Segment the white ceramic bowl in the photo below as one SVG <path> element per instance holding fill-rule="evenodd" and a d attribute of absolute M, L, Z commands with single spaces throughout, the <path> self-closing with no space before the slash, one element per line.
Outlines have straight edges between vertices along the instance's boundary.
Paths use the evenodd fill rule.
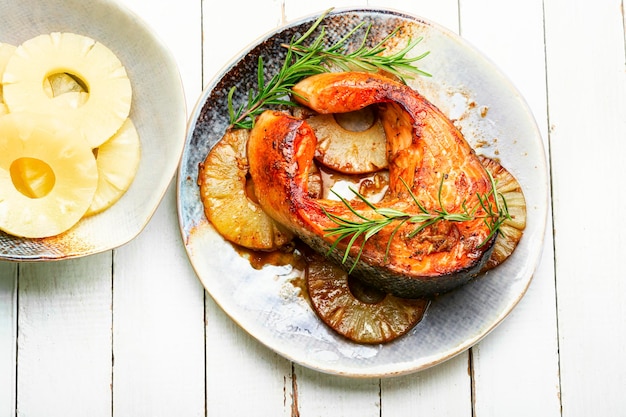
<path fill-rule="evenodd" d="M 90 37 L 102 43 L 114 52 L 125 67 L 133 89 L 133 95 L 130 116 L 136 127 L 141 141 L 142 156 L 135 179 L 128 190 L 117 203 L 102 213 L 83 219 L 69 231 L 51 238 L 33 239 L 17 238 L 0 232 L 0 260 L 23 261 L 40 261 L 73 258 L 113 249 L 130 241 L 143 230 L 158 206 L 177 168 L 184 144 L 186 129 L 186 112 L 183 88 L 175 61 L 170 53 L 140 18 L 124 7 L 112 1 L 102 0 L 0 0 L 0 14 L 2 21 L 0 28 L 0 42 L 17 45 L 37 35 L 55 32 L 72 32 Z"/>

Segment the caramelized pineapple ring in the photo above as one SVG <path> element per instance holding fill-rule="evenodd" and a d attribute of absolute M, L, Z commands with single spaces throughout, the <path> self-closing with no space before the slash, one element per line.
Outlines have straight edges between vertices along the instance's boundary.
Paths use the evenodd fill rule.
<path fill-rule="evenodd" d="M 312 305 L 319 318 L 336 332 L 357 343 L 376 344 L 389 342 L 405 334 L 421 320 L 429 303 L 426 299 L 406 299 L 387 294 L 367 286 L 352 276 L 348 276 L 347 272 L 321 255 L 312 255 L 307 263 L 306 278 L 307 288 Z"/>
<path fill-rule="evenodd" d="M 0 229 L 12 235 L 30 238 L 38 238 L 56 235 L 66 231 L 79 221 L 91 203 L 95 192 L 98 178 L 95 158 L 88 144 L 73 130 L 68 129 L 51 119 L 38 116 L 19 114 L 8 114 L 0 118 Z"/>
<path fill-rule="evenodd" d="M 386 138 L 383 126 L 372 107 L 367 107 L 358 111 L 345 113 L 331 114 L 319 114 L 310 117 L 306 120 L 314 131 L 318 141 L 316 149 L 315 159 L 322 164 L 338 172 L 349 174 L 361 174 L 375 172 L 388 167 L 386 152 Z"/>
<path fill-rule="evenodd" d="M 248 166 L 246 151 L 249 134 L 249 130 L 229 130 L 219 142 L 212 149 L 205 160 L 200 166 L 198 182 L 206 216 L 221 235 L 227 240 L 238 245 L 254 250 L 276 250 L 292 240 L 293 235 L 269 217 L 262 209 L 257 202 L 250 198 L 254 193 L 246 190 L 252 183 L 247 180 Z"/>
<path fill-rule="evenodd" d="M 27 111 L 62 118 L 75 124 L 91 148 L 96 148 L 110 138 L 120 127 L 129 114 L 131 104 L 132 88 L 125 69 L 112 51 L 100 43 L 88 37 L 71 33 L 55 33 L 31 38 L 19 46 L 7 64 L 2 80 L 4 87 L 4 100 L 11 112 Z M 68 106 L 62 101 L 52 100 L 45 91 L 44 83 L 52 74 L 70 73 L 80 80 L 89 96 L 83 106 Z"/>
<path fill-rule="evenodd" d="M 499 198 L 505 200 L 510 218 L 506 219 L 501 226 L 494 245 L 494 249 L 490 257 L 481 271 L 487 271 L 497 266 L 506 260 L 513 252 L 521 239 L 526 223 L 526 202 L 520 184 L 512 174 L 508 171 L 496 160 L 483 156 L 478 156 L 483 165 L 490 173 L 496 182 L 496 191 L 500 194 Z"/>

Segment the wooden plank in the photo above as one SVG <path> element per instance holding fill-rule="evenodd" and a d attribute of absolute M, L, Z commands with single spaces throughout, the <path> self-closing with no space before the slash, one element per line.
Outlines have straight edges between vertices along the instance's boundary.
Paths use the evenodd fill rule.
<path fill-rule="evenodd" d="M 295 383 L 294 387 L 298 410 L 302 416 L 311 415 L 315 416 L 334 417 L 356 416 L 363 417 L 377 417 L 381 415 L 380 380 L 376 378 L 356 379 L 324 374 L 303 367 L 295 366 Z"/>
<path fill-rule="evenodd" d="M 197 416 L 204 415 L 205 404 L 204 385 L 204 293 L 186 258 L 175 219 L 175 193 L 170 189 L 155 216 L 144 232 L 131 243 L 115 251 L 113 313 L 114 366 L 113 375 L 113 410 L 115 416 L 143 415 L 158 416 L 170 416 L 174 415 Z"/>
<path fill-rule="evenodd" d="M 526 295 L 507 320 L 473 350 L 475 397 L 475 411 L 477 415 L 494 416 L 524 416 L 531 415 L 554 416 L 560 415 L 558 367 L 558 342 L 556 336 L 556 299 L 553 274 L 554 267 L 551 226 L 548 224 L 543 255 L 543 260 Z M 461 34 L 495 62 L 520 90 L 534 114 L 547 147 L 547 113 L 542 1 L 538 0 L 506 4 L 492 0 L 461 1 Z M 515 16 L 511 19 L 498 19 L 493 16 Z"/>
<path fill-rule="evenodd" d="M 287 21 L 292 21 L 312 15 L 319 14 L 330 8 L 340 9 L 342 8 L 351 7 L 366 6 L 367 2 L 363 0 L 352 1 L 348 0 L 319 0 L 312 2 L 293 0 L 285 0 L 285 16 Z"/>
<path fill-rule="evenodd" d="M 526 295 L 507 319 L 486 338 L 473 348 L 473 370 L 475 393 L 475 405 L 476 415 L 487 416 L 518 416 L 539 415 L 548 417 L 553 416 L 560 416 L 560 391 L 558 349 L 556 337 L 556 320 L 555 316 L 552 247 L 548 246 L 544 251 L 543 260 L 535 275 L 534 280 Z M 546 242 L 551 243 L 551 235 L 546 237 Z"/>
<path fill-rule="evenodd" d="M 0 262 L 0 417 L 13 417 L 16 413 L 15 405 L 16 385 L 16 347 L 17 325 L 17 279 L 18 263 Z"/>
<path fill-rule="evenodd" d="M 281 24 L 284 20 L 282 2 L 275 0 L 261 0 L 253 2 L 242 0 L 232 0 L 225 2 L 214 0 L 202 0 L 203 32 L 203 79 L 205 85 L 246 48 L 257 41 L 260 37 Z M 237 16 L 235 24 L 229 16 Z M 224 41 L 227 36 L 228 42 Z"/>
<path fill-rule="evenodd" d="M 20 265 L 18 320 L 18 331 L 17 408 L 20 415 L 71 416 L 98 416 L 107 417 L 111 415 L 111 318 L 111 251 L 102 254 L 74 260 Z"/>
<path fill-rule="evenodd" d="M 359 380 L 353 380 L 325 374 L 295 365 L 294 372 L 293 396 L 298 415 L 335 416 L 378 416 L 380 412 L 380 389 L 379 380 L 375 378 Z M 366 1 L 339 1 L 325 0 L 313 2 L 305 2 L 297 0 L 285 1 L 285 14 L 287 21 L 291 21 L 322 12 L 331 7 L 339 9 L 344 7 L 366 5 Z"/>
<path fill-rule="evenodd" d="M 458 10 L 458 0 L 445 0 L 437 1 L 419 0 L 408 2 L 404 0 L 369 0 L 368 5 L 374 7 L 385 7 L 408 13 L 418 17 L 421 17 L 435 23 L 444 26 L 458 34 L 459 17 Z"/>
<path fill-rule="evenodd" d="M 188 114 L 195 103 L 202 87 L 202 69 L 201 44 L 202 40 L 201 15 L 201 6 L 199 1 L 160 1 L 150 2 L 139 0 L 123 0 L 123 4 L 138 15 L 155 33 L 160 40 L 173 56 L 177 63 L 186 96 Z"/>
<path fill-rule="evenodd" d="M 415 374 L 382 380 L 382 416 L 391 417 L 406 414 L 408 409 L 414 416 L 427 415 L 442 417 L 472 417 L 471 379 L 469 377 L 469 355 L 465 353 L 457 356 L 444 363 Z"/>
<path fill-rule="evenodd" d="M 625 176 L 626 132 L 626 73 L 624 69 L 624 17 L 623 0 L 609 0 L 599 2 L 551 0 L 545 2 L 546 42 L 551 153 L 552 157 L 555 248 L 563 416 L 620 415 L 626 410 L 626 396 L 622 395 L 626 382 L 626 366 L 624 344 L 626 308 L 624 297 L 626 290 L 623 262 L 626 244 L 619 219 L 626 204 L 626 196 L 622 191 Z"/>
<path fill-rule="evenodd" d="M 249 335 L 227 316 L 211 299 L 207 297 L 206 373 L 207 415 L 224 416 L 230 415 L 243 416 L 290 416 L 294 400 L 292 396 L 291 363 L 263 346 Z"/>
<path fill-rule="evenodd" d="M 469 352 L 465 352 L 447 362 L 416 374 L 382 380 L 382 416 L 389 416 L 399 415 L 409 410 L 418 415 L 457 416 L 471 416 L 471 380 L 468 372 L 469 364 Z M 450 0 L 437 2 L 419 1 L 409 3 L 399 0 L 391 1 L 369 1 L 370 6 L 390 7 L 431 21 L 457 33 L 459 29 L 459 17 L 458 2 Z"/>
<path fill-rule="evenodd" d="M 113 328 L 114 352 L 113 391 L 113 415 L 118 416 L 146 415 L 155 416 L 203 416 L 205 412 L 204 373 L 204 292 L 190 266 L 182 245 L 177 218 L 175 188 L 172 184 L 167 191 L 160 206 L 146 228 L 137 239 L 115 251 L 114 262 Z M 147 2 L 139 0 L 128 0 L 124 3 L 139 15 L 152 28 L 170 51 L 177 62 L 185 90 L 188 108 L 193 105 L 201 89 L 201 2 Z"/>
<path fill-rule="evenodd" d="M 244 331 L 225 314 L 211 297 L 207 295 L 206 304 L 206 373 L 207 415 L 248 415 L 291 416 L 291 363 L 263 346 Z M 203 69 L 205 85 L 229 62 L 244 49 L 283 21 L 282 2 L 271 0 L 251 2 L 244 0 L 233 0 L 226 2 L 204 0 L 202 4 L 203 18 Z M 228 16 L 237 16 L 237 23 L 233 25 Z M 223 41 L 228 33 L 228 42 Z"/>

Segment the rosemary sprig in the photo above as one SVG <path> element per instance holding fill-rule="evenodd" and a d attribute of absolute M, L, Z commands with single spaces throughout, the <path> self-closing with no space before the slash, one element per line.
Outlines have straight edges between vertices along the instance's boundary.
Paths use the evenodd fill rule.
<path fill-rule="evenodd" d="M 497 192 L 496 183 L 493 177 L 488 173 L 492 188 L 487 194 L 477 194 L 479 204 L 469 209 L 464 201 L 461 212 L 450 212 L 444 207 L 441 195 L 443 187 L 444 176 L 442 177 L 438 191 L 438 198 L 439 208 L 430 211 L 419 201 L 406 183 L 400 178 L 419 210 L 419 214 L 411 214 L 391 208 L 377 207 L 364 196 L 354 189 L 350 188 L 353 193 L 380 217 L 369 218 L 358 212 L 347 199 L 332 191 L 340 200 L 359 220 L 353 220 L 336 215 L 324 210 L 324 214 L 338 226 L 325 229 L 325 236 L 337 236 L 329 251 L 334 250 L 341 241 L 348 239 L 342 262 L 346 262 L 351 248 L 359 237 L 363 235 L 363 240 L 358 253 L 349 272 L 354 269 L 360 258 L 367 240 L 385 228 L 397 222 L 388 240 L 384 260 L 388 257 L 392 240 L 401 226 L 406 223 L 417 224 L 418 226 L 408 234 L 408 238 L 412 238 L 428 227 L 442 221 L 457 222 L 473 221 L 481 217 L 491 232 L 478 247 L 488 243 L 494 235 L 498 233 L 504 221 L 511 218 L 503 195 Z M 488 198 L 494 194 L 495 205 L 490 203 Z M 485 215 L 476 215 L 480 207 L 484 210 Z"/>
<path fill-rule="evenodd" d="M 428 51 L 418 56 L 412 57 L 406 56 L 414 47 L 422 41 L 422 37 L 409 41 L 403 49 L 391 55 L 381 55 L 386 49 L 383 45 L 398 33 L 400 28 L 395 29 L 377 44 L 369 49 L 365 43 L 371 29 L 371 24 L 366 27 L 366 33 L 359 47 L 352 52 L 348 52 L 347 41 L 356 31 L 366 24 L 362 21 L 337 43 L 328 48 L 323 48 L 323 39 L 326 31 L 322 28 L 321 33 L 311 45 L 307 46 L 293 44 L 284 46 L 293 51 L 298 57 L 306 57 L 308 53 L 322 57 L 324 65 L 329 68 L 336 67 L 344 71 L 358 70 L 369 72 L 384 71 L 396 76 L 404 82 L 408 79 L 412 79 L 415 75 L 432 76 L 428 72 L 424 71 L 413 65 L 413 63 L 422 59 L 428 55 Z"/>
<path fill-rule="evenodd" d="M 297 105 L 289 97 L 295 84 L 306 77 L 330 71 L 333 66 L 345 70 L 377 71 L 383 70 L 396 75 L 403 80 L 418 74 L 429 76 L 429 74 L 411 65 L 429 54 L 428 52 L 416 57 L 407 57 L 408 52 L 422 40 L 409 41 L 405 48 L 388 56 L 381 55 L 385 50 L 384 43 L 397 34 L 398 28 L 374 46 L 368 49 L 367 42 L 372 24 L 367 25 L 365 34 L 359 47 L 353 52 L 348 52 L 349 40 L 366 24 L 362 21 L 331 46 L 325 47 L 326 32 L 324 26 L 320 30 L 320 34 L 308 45 L 304 45 L 332 9 L 329 9 L 319 17 L 303 35 L 286 45 L 286 56 L 280 69 L 266 83 L 265 76 L 265 68 L 263 58 L 259 56 L 257 66 L 257 82 L 256 91 L 250 90 L 245 103 L 236 108 L 233 102 L 236 86 L 230 89 L 227 97 L 229 117 L 231 127 L 251 129 L 254 125 L 255 118 L 270 106 L 293 106 Z"/>

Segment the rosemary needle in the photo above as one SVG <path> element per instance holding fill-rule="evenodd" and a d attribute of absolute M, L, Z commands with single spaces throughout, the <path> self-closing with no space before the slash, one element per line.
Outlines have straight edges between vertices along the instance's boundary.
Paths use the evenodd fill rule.
<path fill-rule="evenodd" d="M 406 56 L 422 39 L 410 40 L 402 50 L 389 55 L 383 55 L 385 43 L 398 33 L 397 28 L 372 47 L 366 47 L 372 25 L 360 22 L 340 39 L 326 48 L 326 30 L 322 26 L 319 34 L 307 46 L 306 43 L 332 8 L 319 17 L 303 35 L 285 45 L 286 55 L 281 67 L 269 80 L 265 80 L 265 68 L 263 59 L 260 55 L 257 64 L 257 82 L 256 91 L 249 90 L 246 102 L 237 107 L 233 104 L 236 87 L 231 88 L 227 97 L 229 118 L 231 127 L 250 129 L 254 126 L 255 117 L 271 106 L 292 106 L 297 105 L 289 99 L 293 86 L 306 77 L 330 71 L 334 67 L 343 70 L 377 71 L 382 70 L 398 76 L 402 80 L 418 75 L 430 75 L 414 66 L 415 62 L 427 56 L 428 52 L 415 57 Z M 364 26 L 365 33 L 359 47 L 352 52 L 348 51 L 349 40 Z"/>

